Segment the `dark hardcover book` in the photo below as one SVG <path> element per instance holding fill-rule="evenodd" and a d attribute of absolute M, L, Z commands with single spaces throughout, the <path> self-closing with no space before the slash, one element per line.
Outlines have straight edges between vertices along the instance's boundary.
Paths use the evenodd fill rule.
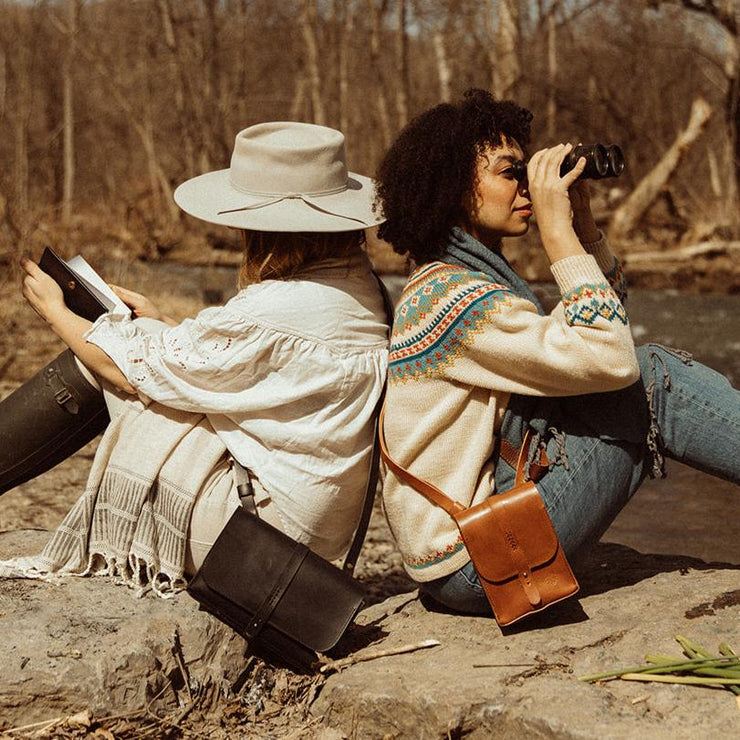
<path fill-rule="evenodd" d="M 68 266 L 50 247 L 46 247 L 39 262 L 39 266 L 59 284 L 63 292 L 65 302 L 69 309 L 78 315 L 92 321 L 113 308 L 114 304 L 96 288 Z"/>

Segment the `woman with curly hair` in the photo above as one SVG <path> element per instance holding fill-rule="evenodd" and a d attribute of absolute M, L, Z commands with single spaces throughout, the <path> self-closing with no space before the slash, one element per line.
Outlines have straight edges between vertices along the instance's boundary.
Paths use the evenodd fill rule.
<path fill-rule="evenodd" d="M 587 184 L 580 178 L 587 160 L 581 158 L 573 169 L 561 175 L 561 165 L 572 147 L 567 143 L 536 151 L 526 163 L 532 113 L 508 101 L 498 101 L 482 90 L 471 90 L 459 103 L 439 105 L 421 114 L 404 129 L 378 168 L 378 201 L 385 220 L 379 235 L 416 263 L 397 307 L 392 337 L 384 433 L 392 459 L 419 478 L 429 481 L 465 508 L 512 487 L 515 471 L 504 452 L 519 449 L 528 430 L 530 461 L 543 449 L 550 463 L 536 485 L 567 555 L 598 539 L 648 475 L 661 475 L 664 455 L 731 481 L 739 482 L 740 395 L 723 376 L 693 361 L 687 353 L 654 345 L 635 349 L 624 305 L 626 294 L 622 268 L 592 219 Z M 409 574 L 435 601 L 460 612 L 485 613 L 490 608 L 454 520 L 389 470 L 384 485 L 385 512 Z M 501 253 L 502 238 L 525 235 L 533 214 L 562 299 L 549 314 Z"/>

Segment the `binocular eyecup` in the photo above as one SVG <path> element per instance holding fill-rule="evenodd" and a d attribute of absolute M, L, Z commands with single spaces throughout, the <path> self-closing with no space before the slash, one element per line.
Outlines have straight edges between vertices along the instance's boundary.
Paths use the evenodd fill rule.
<path fill-rule="evenodd" d="M 615 178 L 621 175 L 625 166 L 624 158 L 621 148 L 617 145 L 591 144 L 593 145 L 578 145 L 571 150 L 562 163 L 560 170 L 561 177 L 574 168 L 581 156 L 586 158 L 586 166 L 579 178 L 586 179 L 592 179 Z M 523 182 L 527 176 L 526 162 L 520 160 L 512 163 L 513 176 L 518 182 Z"/>

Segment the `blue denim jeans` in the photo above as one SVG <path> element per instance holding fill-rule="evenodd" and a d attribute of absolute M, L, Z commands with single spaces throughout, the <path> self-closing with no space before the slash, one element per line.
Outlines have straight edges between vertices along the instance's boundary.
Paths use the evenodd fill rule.
<path fill-rule="evenodd" d="M 646 477 L 653 471 L 662 454 L 703 471 L 740 484 L 740 391 L 733 388 L 724 376 L 676 352 L 657 345 L 646 345 L 637 349 L 642 378 L 634 385 L 622 391 L 564 399 L 559 425 L 565 434 L 564 442 L 566 463 L 554 466 L 536 483 L 566 554 L 571 556 L 585 546 L 597 542 Z M 421 590 L 438 602 L 457 611 L 482 614 L 491 611 L 472 563 L 448 576 L 420 585 Z M 629 428 L 637 431 L 625 439 L 600 431 L 600 418 L 606 425 L 631 414 Z M 513 487 L 515 471 L 500 458 L 495 471 L 496 490 L 505 491 Z M 554 436 L 547 443 L 548 458 L 554 460 L 563 447 Z M 576 404 L 579 413 L 568 413 Z"/>

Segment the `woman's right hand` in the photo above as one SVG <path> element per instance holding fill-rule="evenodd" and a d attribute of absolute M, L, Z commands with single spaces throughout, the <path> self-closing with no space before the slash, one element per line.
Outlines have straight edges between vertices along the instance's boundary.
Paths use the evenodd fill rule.
<path fill-rule="evenodd" d="M 161 311 L 145 296 L 136 292 L 111 284 L 110 287 L 113 291 L 133 312 L 136 318 L 146 317 L 162 321 L 165 318 Z"/>
<path fill-rule="evenodd" d="M 568 190 L 582 173 L 586 163 L 585 158 L 581 157 L 575 167 L 564 175 L 560 176 L 560 168 L 565 158 L 572 148 L 571 144 L 560 144 L 554 147 L 540 150 L 533 154 L 528 163 L 528 184 L 538 226 L 544 247 L 551 261 L 583 252 L 573 228 L 573 212 Z"/>

